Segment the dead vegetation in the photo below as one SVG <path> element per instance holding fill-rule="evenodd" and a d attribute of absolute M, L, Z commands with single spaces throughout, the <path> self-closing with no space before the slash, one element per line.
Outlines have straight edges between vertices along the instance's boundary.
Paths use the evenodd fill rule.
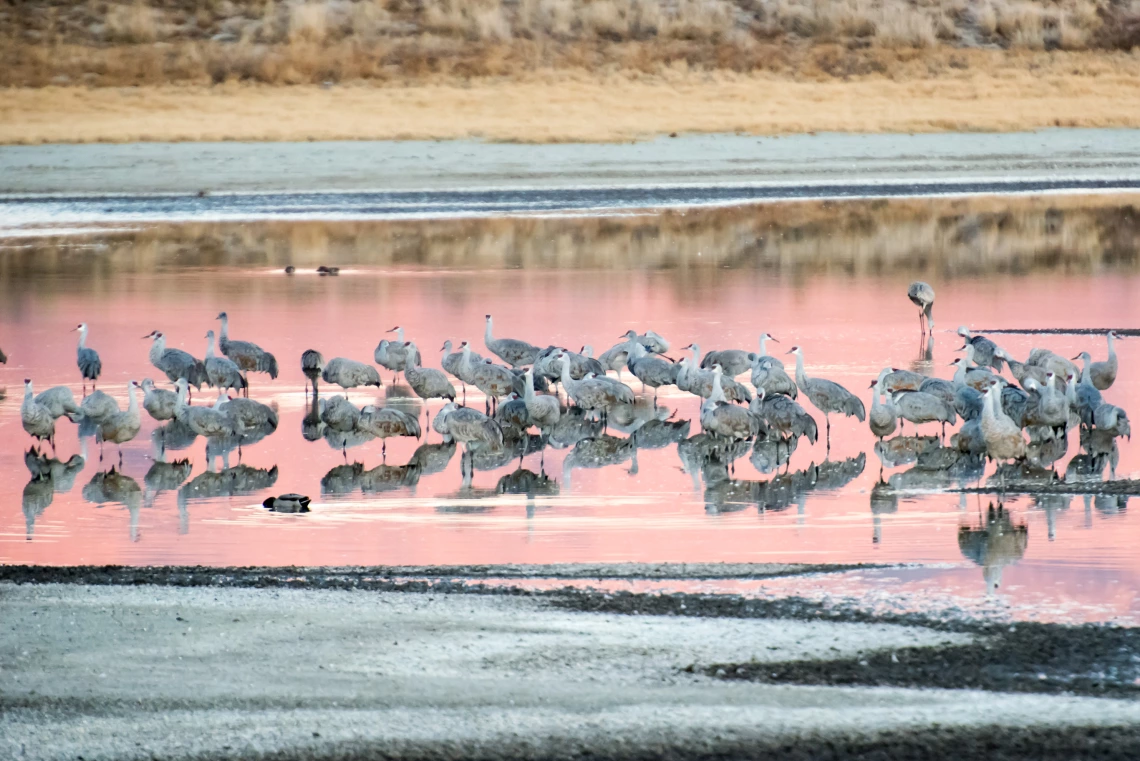
<path fill-rule="evenodd" d="M 894 73 L 896 66 L 934 50 L 1054 51 L 1129 50 L 1140 44 L 1140 3 L 1135 0 L 607 0 L 160 0 L 73 3 L 67 0 L 27 0 L 0 6 L 0 85 L 24 87 L 66 83 L 106 86 L 237 80 L 289 84 L 374 80 L 403 82 L 434 77 L 512 76 L 543 68 L 654 73 L 679 63 L 693 69 L 843 77 Z"/>
<path fill-rule="evenodd" d="M 943 279 L 1001 273 L 1016 275 L 1046 272 L 1120 274 L 1140 271 L 1140 212 L 1136 196 L 1076 196 L 1025 199 L 991 198 L 787 203 L 609 218 L 518 218 L 376 222 L 289 222 L 162 225 L 135 230 L 65 238 L 24 239 L 0 258 L 0 290 L 17 290 L 62 280 L 109 291 L 121 287 L 122 275 L 199 267 L 233 266 L 280 269 L 288 265 L 311 271 L 320 265 L 454 269 L 603 270 L 682 269 L 701 279 L 732 277 L 734 272 L 753 270 L 793 278 L 807 275 L 929 277 Z M 90 255 L 94 243 L 100 255 Z"/>

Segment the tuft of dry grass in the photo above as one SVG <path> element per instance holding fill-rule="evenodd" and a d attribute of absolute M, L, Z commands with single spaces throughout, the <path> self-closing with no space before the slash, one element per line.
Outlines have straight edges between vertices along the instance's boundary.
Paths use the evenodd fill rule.
<path fill-rule="evenodd" d="M 1140 0 L 653 0 L 230 0 L 201 3 L 188 0 L 111 0 L 95 3 L 65 3 L 60 0 L 26 0 L 0 6 L 0 86 L 41 86 L 62 80 L 92 86 L 249 80 L 273 84 L 341 82 L 357 79 L 418 80 L 439 75 L 457 78 L 523 76 L 538 67 L 656 73 L 677 65 L 690 70 L 774 71 L 799 76 L 895 75 L 888 50 L 926 55 L 933 49 L 1031 51 L 1129 50 L 1140 45 Z M 817 65 L 821 56 L 833 59 L 826 65 Z"/>

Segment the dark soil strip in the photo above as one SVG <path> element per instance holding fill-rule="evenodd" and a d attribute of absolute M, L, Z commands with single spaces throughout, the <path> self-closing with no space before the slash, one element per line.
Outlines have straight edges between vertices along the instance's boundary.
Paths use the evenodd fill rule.
<path fill-rule="evenodd" d="M 1130 328 L 1038 328 L 1036 329 L 980 329 L 972 331 L 977 334 L 1026 334 L 1035 335 L 1039 334 L 1054 335 L 1106 335 L 1110 330 L 1121 336 L 1140 336 L 1140 329 Z"/>
<path fill-rule="evenodd" d="M 996 632 L 979 643 L 931 648 L 908 648 L 870 653 L 849 659 L 768 663 L 716 664 L 698 669 L 712 677 L 790 684 L 842 686 L 847 685 L 958 689 L 1032 693 L 1068 693 L 1100 697 L 1140 699 L 1140 630 L 1103 627 L 1054 627 L 1046 625 L 1020 624 Z"/>
<path fill-rule="evenodd" d="M 673 580 L 758 579 L 825 573 L 835 573 L 889 567 L 883 564 L 668 563 L 662 564 L 614 563 L 602 564 L 420 566 L 279 567 L 135 566 L 0 566 L 0 580 L 18 583 L 73 583 L 130 585 L 149 584 L 184 586 L 210 586 L 323 585 L 335 587 L 401 583 L 411 579 L 444 579 L 461 583 L 468 579 Z"/>
<path fill-rule="evenodd" d="M 645 745 L 619 738 L 591 741 L 553 737 L 536 742 L 508 741 L 492 745 L 467 743 L 462 746 L 419 745 L 410 743 L 347 743 L 333 747 L 317 747 L 256 755 L 262 761 L 372 761 L 376 759 L 482 761 L 577 759 L 583 761 L 836 761 L 930 761 L 937 758 L 958 761 L 1133 761 L 1140 756 L 1140 727 L 1078 727 L 1062 728 L 989 726 L 974 728 L 936 727 L 908 732 L 790 735 L 769 738 L 741 738 L 712 731 L 698 743 L 665 736 Z"/>

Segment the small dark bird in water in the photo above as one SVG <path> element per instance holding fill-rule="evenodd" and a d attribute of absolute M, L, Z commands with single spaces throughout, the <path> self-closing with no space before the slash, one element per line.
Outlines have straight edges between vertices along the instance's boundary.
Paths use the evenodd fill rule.
<path fill-rule="evenodd" d="M 264 507 L 275 512 L 288 513 L 305 513 L 310 512 L 309 506 L 311 501 L 309 497 L 294 493 L 290 493 L 281 495 L 277 497 L 269 497 L 262 503 Z"/>
<path fill-rule="evenodd" d="M 334 276 L 339 275 L 339 267 L 331 266 L 326 266 L 322 265 L 317 268 L 317 273 L 323 276 L 327 275 Z"/>
<path fill-rule="evenodd" d="M 293 275 L 295 273 L 296 269 L 293 265 L 289 265 L 284 270 L 285 274 L 289 275 Z"/>

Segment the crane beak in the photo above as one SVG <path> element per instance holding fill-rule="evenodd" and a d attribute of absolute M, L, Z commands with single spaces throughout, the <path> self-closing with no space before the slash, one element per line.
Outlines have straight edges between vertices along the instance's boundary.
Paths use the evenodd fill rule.
<path fill-rule="evenodd" d="M 396 332 L 399 328 L 399 326 L 397 326 L 386 331 L 387 333 L 391 333 Z"/>
<path fill-rule="evenodd" d="M 769 336 L 767 340 L 769 340 L 776 343 L 780 343 L 780 341 L 779 340 L 774 338 L 774 337 Z"/>

